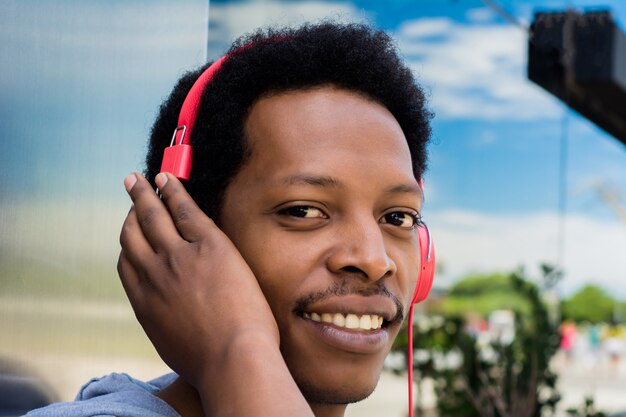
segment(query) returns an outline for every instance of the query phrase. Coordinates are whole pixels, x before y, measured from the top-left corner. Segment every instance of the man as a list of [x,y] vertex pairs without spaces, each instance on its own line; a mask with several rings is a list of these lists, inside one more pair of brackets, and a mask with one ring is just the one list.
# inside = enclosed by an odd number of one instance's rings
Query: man
[[[293,29],[263,31],[237,41],[219,65],[208,71],[206,67],[184,76],[161,108],[151,136],[145,177],[132,173],[123,182],[134,204],[121,232],[120,277],[140,323],[164,361],[177,373],[148,385],[117,374],[86,385],[76,403],[52,406],[45,415],[319,416],[343,416],[347,404],[364,399],[375,389],[385,358],[409,308],[421,264],[417,228],[420,222],[423,198],[420,182],[425,166],[430,117],[423,94],[408,69],[400,60],[388,35],[363,26],[326,23]],[[198,78],[210,72],[209,81],[203,86],[189,145],[194,149],[190,178],[183,184],[171,173],[160,173],[163,153],[177,127],[183,101]]]

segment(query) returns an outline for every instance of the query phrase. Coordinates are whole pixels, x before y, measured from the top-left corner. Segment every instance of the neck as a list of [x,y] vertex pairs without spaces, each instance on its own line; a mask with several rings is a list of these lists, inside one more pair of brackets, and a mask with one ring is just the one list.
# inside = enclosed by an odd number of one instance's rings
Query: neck
[[204,417],[204,414],[200,398],[196,390],[180,378],[177,378],[174,382],[156,394],[156,396],[160,398],[170,405],[181,417]]
[[[203,409],[200,397],[195,389],[190,385],[180,378],[178,379],[155,395],[160,398],[170,405],[181,417],[204,417]],[[313,412],[316,417],[343,417],[346,409],[346,404],[341,404],[337,405],[333,404],[309,404]]]

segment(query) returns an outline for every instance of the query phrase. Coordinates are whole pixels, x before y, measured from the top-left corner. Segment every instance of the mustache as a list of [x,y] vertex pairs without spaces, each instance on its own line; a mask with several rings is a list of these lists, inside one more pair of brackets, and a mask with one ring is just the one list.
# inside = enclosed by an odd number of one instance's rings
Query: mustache
[[320,291],[298,298],[295,303],[294,312],[297,313],[305,312],[310,304],[324,300],[336,296],[357,295],[365,297],[374,296],[383,296],[389,298],[396,305],[396,314],[391,322],[400,322],[404,320],[404,309],[403,305],[398,298],[385,287],[383,283],[377,281],[376,285],[363,288],[351,285],[349,279],[344,279],[335,283],[325,290]]

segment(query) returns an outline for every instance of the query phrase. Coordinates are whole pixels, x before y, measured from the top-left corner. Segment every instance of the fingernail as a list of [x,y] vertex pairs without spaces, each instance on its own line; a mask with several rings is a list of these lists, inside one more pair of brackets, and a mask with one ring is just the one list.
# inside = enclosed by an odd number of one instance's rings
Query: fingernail
[[158,188],[161,189],[165,186],[168,180],[168,178],[166,174],[164,173],[159,173],[155,178],[155,182]]
[[137,178],[134,173],[132,174],[127,175],[124,180],[124,185],[127,192],[130,192],[133,187],[136,183],[137,182]]

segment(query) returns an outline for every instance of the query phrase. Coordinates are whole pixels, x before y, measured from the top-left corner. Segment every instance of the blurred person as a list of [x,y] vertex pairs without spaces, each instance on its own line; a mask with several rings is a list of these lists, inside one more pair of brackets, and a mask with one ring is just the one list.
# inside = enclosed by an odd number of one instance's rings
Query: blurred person
[[601,329],[599,325],[595,323],[591,323],[587,329],[588,359],[590,369],[591,368],[595,368],[598,363],[600,355],[601,339]]
[[618,323],[614,322],[606,328],[603,340],[603,348],[608,354],[611,364],[611,369],[619,372],[619,367],[621,358],[624,348],[623,332]]
[[561,338],[559,346],[561,350],[565,355],[566,361],[570,361],[573,357],[574,349],[577,333],[576,324],[571,320],[566,320],[560,325],[559,330]]
[[[370,396],[377,384],[385,358],[409,308],[420,269],[418,228],[424,227],[421,218],[423,199],[421,181],[426,165],[426,147],[430,134],[430,116],[423,93],[386,34],[363,25],[327,23],[261,31],[237,40],[216,67],[207,65],[183,76],[162,106],[151,133],[145,176],[133,173],[123,181],[133,203],[122,230],[118,271],[137,318],[161,357],[176,372],[145,383],[124,374],[113,374],[84,385],[75,402],[54,405],[32,412],[31,416],[297,416],[342,417],[347,405]],[[170,143],[184,101],[197,79],[213,71],[202,91],[190,141],[193,148],[193,169],[184,186],[173,174],[159,173],[164,150]]]

